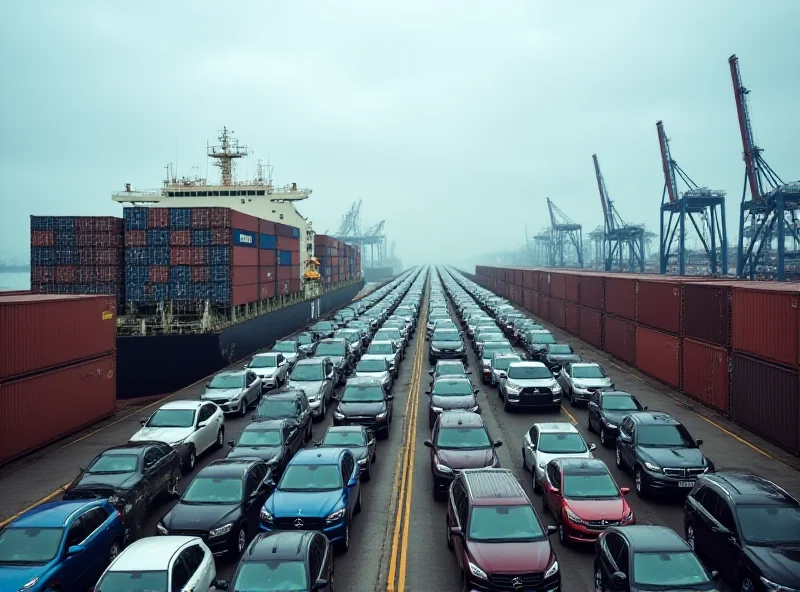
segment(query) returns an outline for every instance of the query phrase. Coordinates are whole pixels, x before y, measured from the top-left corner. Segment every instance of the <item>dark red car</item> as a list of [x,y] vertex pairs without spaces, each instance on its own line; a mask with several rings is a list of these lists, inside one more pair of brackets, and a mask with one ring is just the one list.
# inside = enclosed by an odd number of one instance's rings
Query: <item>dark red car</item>
[[462,575],[462,589],[469,591],[501,591],[521,590],[532,591],[561,591],[561,576],[558,561],[547,537],[556,532],[556,527],[545,527],[539,519],[528,497],[510,470],[486,468],[465,470],[456,476],[450,491],[446,521],[446,533],[448,545],[455,553],[457,563]]
[[543,499],[544,509],[550,511],[557,520],[559,539],[564,546],[570,543],[594,543],[600,534],[610,526],[626,526],[635,524],[635,516],[625,497],[630,489],[618,487],[604,462],[594,458],[563,458],[553,460],[547,465],[543,482]]

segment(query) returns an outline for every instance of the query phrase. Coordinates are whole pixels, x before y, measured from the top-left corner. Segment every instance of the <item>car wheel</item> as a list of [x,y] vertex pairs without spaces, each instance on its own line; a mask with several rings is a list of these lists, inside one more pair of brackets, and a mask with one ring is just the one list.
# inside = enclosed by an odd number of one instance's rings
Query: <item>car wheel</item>
[[176,469],[176,470],[173,474],[167,487],[167,495],[172,496],[176,494],[178,490],[178,485],[180,481],[181,477],[180,470]]
[[377,459],[377,447],[373,453],[371,460],[371,463],[375,463]]
[[546,496],[542,495],[542,508],[544,513],[546,513],[550,512],[550,510],[549,505],[548,505]]
[[528,469],[527,462],[525,454],[525,448],[523,447],[521,451],[523,465],[523,469],[527,471]]
[[362,491],[360,487],[354,510],[355,513],[360,513],[362,509]]
[[371,464],[367,462],[366,470],[360,474],[360,479],[362,482],[366,482],[370,481],[371,477]]
[[453,540],[452,539],[452,535],[450,531],[451,526],[449,518],[449,516],[446,520],[446,540],[448,549],[453,550],[454,548]]
[[609,446],[610,442],[608,438],[605,430],[605,426],[601,425],[600,430],[600,435],[601,445],[605,446]]
[[743,577],[740,588],[742,592],[754,592],[756,588],[755,587],[752,580],[748,577]]
[[531,471],[532,477],[532,487],[535,493],[540,494],[542,493],[542,489],[541,485],[537,482],[535,469],[532,465]]
[[461,588],[462,592],[469,592],[471,591],[471,587],[469,584],[466,573],[462,569],[462,581]]
[[587,412],[587,431],[591,433],[594,432],[594,431],[591,419],[591,415]]
[[641,469],[642,468],[636,467],[634,472],[635,486],[636,492],[639,497],[643,498],[647,496],[647,487],[646,478]]
[[695,551],[696,542],[694,526],[689,522],[685,527],[685,539],[690,548]]
[[558,536],[560,544],[565,547],[569,546],[569,541],[562,520],[559,520],[558,527]]
[[308,423],[308,429],[304,440],[306,443],[310,441],[311,440],[313,435],[312,432],[312,428],[310,420]]
[[594,586],[596,592],[605,592],[604,580],[603,579],[602,571],[599,565],[595,561],[594,576]]
[[568,394],[568,399],[571,407],[574,407],[575,405],[574,396],[572,390],[570,390],[570,392]]
[[247,408],[248,406],[246,397],[241,400],[239,412],[240,417],[245,417],[247,412]]
[[190,472],[194,469],[196,462],[196,453],[194,445],[189,444],[189,449],[185,463],[184,467],[186,474]]
[[233,550],[235,554],[235,558],[239,558],[243,553],[247,545],[247,534],[243,525],[239,530],[236,541],[236,545]]
[[215,444],[216,444],[216,448],[221,449],[224,445],[224,428],[219,428],[218,432]]
[[615,453],[615,462],[617,467],[621,469],[624,469],[624,463],[619,446],[616,446]]
[[112,563],[120,553],[122,549],[122,544],[118,539],[114,539],[109,550],[108,564]]
[[348,518],[345,526],[345,530],[344,539],[338,543],[339,549],[342,553],[346,553],[349,549],[350,543],[350,522]]

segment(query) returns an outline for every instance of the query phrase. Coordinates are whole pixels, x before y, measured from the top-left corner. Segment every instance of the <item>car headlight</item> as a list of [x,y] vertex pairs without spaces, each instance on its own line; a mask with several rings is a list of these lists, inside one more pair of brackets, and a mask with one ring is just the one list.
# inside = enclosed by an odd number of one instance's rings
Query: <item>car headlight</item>
[[265,523],[272,523],[273,521],[273,516],[267,511],[263,508],[262,508],[259,514],[260,520]]
[[616,429],[619,427],[615,424],[609,423],[606,423],[606,428],[609,429]]
[[343,518],[346,512],[345,508],[342,508],[330,514],[326,518],[326,523],[332,523],[337,521]]
[[584,524],[584,520],[579,517],[578,515],[568,508],[564,510],[569,521],[578,524]]
[[544,577],[545,579],[549,578],[553,576],[557,573],[559,569],[559,565],[557,560],[555,560],[545,573]]
[[477,566],[471,562],[469,562],[469,567],[471,572],[474,577],[486,580],[488,579],[486,573]]
[[506,389],[512,391],[520,391],[522,388],[522,386],[509,380],[509,381],[506,382]]
[[441,413],[443,412],[443,408],[435,406],[431,406],[430,409],[432,412],[437,413]]
[[634,517],[634,515],[633,510],[630,510],[628,514],[621,520],[621,524],[626,524],[632,521]]
[[644,464],[647,469],[654,472],[661,472],[661,468],[659,466],[647,461],[644,461]]
[[308,401],[311,403],[316,402],[318,398],[318,395],[313,395],[308,397]]
[[545,469],[546,465],[546,463],[542,462],[541,461],[538,465],[539,468],[541,469]]
[[483,367],[485,368],[489,368],[491,363],[487,360],[483,360]]
[[183,444],[186,439],[187,438],[183,438],[183,439],[178,440],[171,443],[172,446],[179,446]]
[[388,410],[378,414],[376,417],[377,420],[381,420],[386,418],[388,413]]
[[788,589],[781,585],[771,581],[763,577],[759,577],[760,580],[764,586],[765,589],[770,592],[781,592]]
[[358,460],[358,463],[359,465],[363,465],[367,464],[368,460],[368,459],[364,458],[366,459],[362,459]]
[[439,353],[441,350],[439,348],[432,346],[431,347],[431,351],[437,353]]
[[442,473],[453,473],[452,469],[448,467],[437,462],[435,465],[437,471],[441,472]]
[[163,535],[167,535],[168,534],[168,530],[163,524],[159,522],[156,527],[158,532]]
[[338,411],[334,411],[333,414],[334,418],[337,419],[344,419],[345,415]]
[[236,394],[229,397],[229,401],[235,401],[239,399],[240,394]]
[[123,501],[122,498],[116,495],[110,495],[108,499],[109,504],[113,505],[121,503]]
[[36,585],[40,578],[39,577],[35,577],[23,585],[19,590],[21,591],[26,590]]
[[233,523],[227,523],[222,526],[212,530],[209,533],[209,537],[217,537],[222,536],[229,533],[232,529],[234,525]]

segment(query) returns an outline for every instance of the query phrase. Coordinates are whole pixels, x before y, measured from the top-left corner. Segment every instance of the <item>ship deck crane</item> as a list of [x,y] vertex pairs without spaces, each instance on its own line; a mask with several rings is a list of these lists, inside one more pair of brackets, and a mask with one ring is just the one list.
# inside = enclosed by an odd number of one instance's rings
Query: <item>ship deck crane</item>
[[[666,135],[662,120],[656,123],[665,182],[660,210],[660,247],[659,252],[660,274],[666,274],[671,267],[671,261],[677,258],[678,275],[686,275],[686,251],[687,218],[695,230],[705,252],[711,274],[716,275],[720,271],[724,276],[728,273],[727,234],[725,219],[725,192],[698,186],[683,170],[671,156],[669,141]],[[684,193],[679,192],[678,183],[680,179],[688,188]]]
[[[728,60],[734,91],[743,149],[743,159],[745,163],[745,178],[740,213],[737,259],[737,277],[755,279],[759,268],[769,271],[774,265],[774,278],[780,281],[786,280],[786,260],[797,261],[800,236],[798,232],[798,213],[800,209],[800,181],[786,184],[764,160],[761,149],[755,143],[747,101],[748,90],[743,86],[737,55],[732,55]],[[787,237],[793,241],[794,250],[786,251]],[[772,245],[776,238],[776,251],[773,264]]]
[[[583,248],[582,225],[575,223],[547,197],[548,208],[551,222],[551,236],[552,246],[550,252],[552,267],[583,267]],[[568,255],[565,257],[565,250]]]
[[644,248],[644,228],[625,224],[609,197],[596,154],[592,155],[604,216],[603,255],[605,271],[613,271],[616,262],[618,271],[635,271],[644,272],[645,253]]

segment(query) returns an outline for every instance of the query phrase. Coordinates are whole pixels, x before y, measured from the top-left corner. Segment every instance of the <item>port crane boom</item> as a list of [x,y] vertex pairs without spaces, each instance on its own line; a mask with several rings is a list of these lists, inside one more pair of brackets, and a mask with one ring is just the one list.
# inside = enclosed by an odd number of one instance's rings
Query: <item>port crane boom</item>
[[583,267],[583,250],[582,225],[575,223],[548,198],[547,202],[551,223],[551,246],[549,253],[551,259],[550,266],[555,267]]

